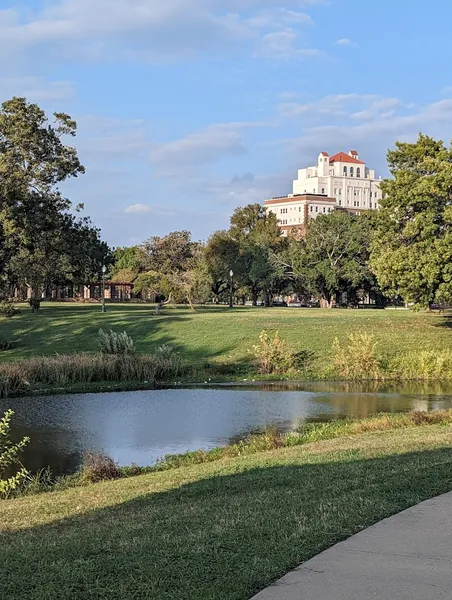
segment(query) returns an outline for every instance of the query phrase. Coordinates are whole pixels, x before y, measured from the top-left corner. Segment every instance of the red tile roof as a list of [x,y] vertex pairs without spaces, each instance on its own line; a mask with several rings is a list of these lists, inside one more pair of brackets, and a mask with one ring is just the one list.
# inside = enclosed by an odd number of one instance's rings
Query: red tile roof
[[360,164],[365,164],[365,163],[343,152],[339,152],[330,158],[330,163],[339,162],[349,163]]
[[326,152],[321,152],[321,155],[325,156],[329,156],[330,155]]

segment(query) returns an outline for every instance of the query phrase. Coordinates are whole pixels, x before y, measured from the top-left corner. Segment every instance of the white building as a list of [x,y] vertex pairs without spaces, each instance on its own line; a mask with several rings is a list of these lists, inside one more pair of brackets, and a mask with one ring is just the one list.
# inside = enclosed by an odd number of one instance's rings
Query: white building
[[370,170],[364,162],[360,160],[357,152],[352,150],[347,154],[341,152],[331,157],[325,152],[320,153],[316,166],[306,168],[298,170],[298,178],[293,183],[293,193],[286,196],[265,200],[265,207],[277,215],[279,224],[285,236],[292,229],[304,229],[310,218],[315,218],[320,214],[328,213],[337,208],[358,214],[363,210],[373,210],[378,208],[382,193],[380,188],[381,178],[376,179],[374,170]]
[[347,154],[341,152],[331,157],[325,152],[320,153],[316,166],[298,170],[298,179],[293,182],[293,195],[312,194],[320,194],[335,198],[338,206],[349,208],[371,210],[377,208],[381,197],[381,192],[380,188],[381,178],[376,179],[374,170],[369,169],[364,162],[360,160],[357,152],[352,150]]
[[286,236],[289,231],[294,230],[304,231],[305,228],[310,219],[316,218],[320,214],[328,214],[335,210],[336,206],[336,200],[325,195],[305,194],[300,195],[292,195],[266,200],[264,204],[267,210],[274,212],[277,216],[279,225],[283,235]]

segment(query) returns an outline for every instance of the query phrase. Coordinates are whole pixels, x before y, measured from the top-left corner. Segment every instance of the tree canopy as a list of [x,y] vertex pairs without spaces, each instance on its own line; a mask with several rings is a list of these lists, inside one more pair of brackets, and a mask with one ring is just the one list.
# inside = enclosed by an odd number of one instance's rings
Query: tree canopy
[[54,113],[52,122],[36,104],[28,103],[25,98],[14,98],[0,105],[0,294],[11,295],[20,288],[28,287],[32,289],[32,294],[38,297],[48,292],[53,285],[87,281],[99,275],[102,265],[111,261],[110,249],[100,238],[100,231],[92,225],[89,219],[77,216],[83,205],[78,205],[73,213],[71,201],[61,194],[58,185],[70,177],[76,177],[85,171],[74,148],[64,144],[64,137],[75,137],[77,124],[66,113]]
[[398,295],[420,307],[426,307],[435,302],[452,302],[452,148],[445,146],[443,142],[421,134],[415,143],[397,143],[395,150],[388,151],[388,162],[392,178],[385,180],[382,185],[383,195],[377,219],[377,229],[373,241],[370,262],[381,286],[391,295]]
[[369,269],[368,261],[372,230],[372,220],[366,216],[355,216],[343,211],[336,211],[326,215],[320,215],[310,223],[305,237],[300,239],[291,238],[289,249],[281,256],[294,281],[294,288],[303,294],[321,298],[326,307],[331,307],[337,296],[345,291],[349,301],[357,298],[358,290],[367,293],[376,288],[376,282]]

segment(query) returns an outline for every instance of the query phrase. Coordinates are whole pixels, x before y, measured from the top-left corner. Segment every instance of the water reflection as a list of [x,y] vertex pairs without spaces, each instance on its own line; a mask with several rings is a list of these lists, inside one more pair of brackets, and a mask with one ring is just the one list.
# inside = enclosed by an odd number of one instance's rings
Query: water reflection
[[452,388],[438,384],[431,386],[415,383],[398,389],[392,384],[371,383],[370,384],[318,382],[310,384],[268,384],[243,388],[236,387],[176,389],[13,399],[0,402],[0,412],[12,407],[16,412],[13,434],[17,440],[27,434],[32,439],[24,457],[24,464],[33,471],[49,465],[55,474],[72,473],[79,467],[84,453],[90,449],[102,449],[122,464],[151,464],[158,458],[167,454],[222,445],[270,427],[285,431],[296,429],[304,421],[329,420],[345,416],[362,417],[384,411],[428,410],[452,407]]

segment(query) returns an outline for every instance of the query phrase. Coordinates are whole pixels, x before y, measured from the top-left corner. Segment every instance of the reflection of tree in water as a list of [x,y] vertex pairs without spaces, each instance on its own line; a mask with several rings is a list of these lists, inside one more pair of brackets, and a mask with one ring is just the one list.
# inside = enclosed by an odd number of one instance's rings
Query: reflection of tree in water
[[56,476],[73,473],[80,467],[83,457],[83,450],[79,439],[74,439],[78,432],[68,430],[53,428],[42,428],[36,429],[32,427],[25,427],[21,425],[12,428],[12,437],[15,442],[26,436],[30,437],[30,442],[21,455],[21,461],[26,469],[34,473],[44,468],[50,467],[53,475]]
[[379,394],[426,395],[439,395],[452,396],[452,383],[445,381],[409,381],[405,382],[395,381],[307,381],[255,382],[254,384],[225,386],[226,389],[237,389],[254,390],[257,388],[261,391],[309,391],[321,393],[337,393],[341,392],[348,393],[359,393],[363,394],[374,393]]

